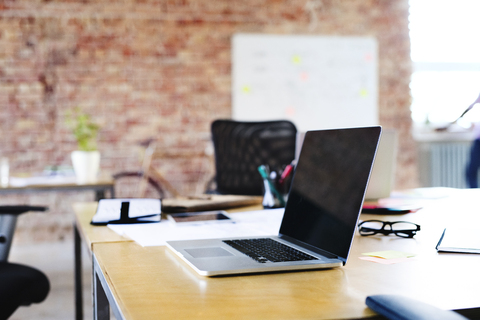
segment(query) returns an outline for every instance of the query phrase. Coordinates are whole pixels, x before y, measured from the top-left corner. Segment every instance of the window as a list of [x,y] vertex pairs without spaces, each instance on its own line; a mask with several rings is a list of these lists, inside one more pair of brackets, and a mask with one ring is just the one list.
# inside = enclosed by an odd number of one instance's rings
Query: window
[[[480,1],[476,0],[410,0],[410,24],[411,56],[413,63],[413,73],[411,81],[412,103],[411,109],[413,121],[417,124],[442,124],[453,121],[480,95],[480,22]],[[465,116],[464,123],[480,122],[480,104]]]

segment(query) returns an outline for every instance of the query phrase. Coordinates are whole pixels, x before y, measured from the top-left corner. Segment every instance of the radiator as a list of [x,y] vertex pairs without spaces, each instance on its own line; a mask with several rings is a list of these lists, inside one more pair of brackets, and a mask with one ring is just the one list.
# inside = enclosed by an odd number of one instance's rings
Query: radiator
[[424,142],[419,145],[419,173],[420,181],[423,187],[442,187],[465,188],[467,187],[465,175],[466,166],[469,160],[470,149],[471,145],[471,141],[453,141],[451,142]]

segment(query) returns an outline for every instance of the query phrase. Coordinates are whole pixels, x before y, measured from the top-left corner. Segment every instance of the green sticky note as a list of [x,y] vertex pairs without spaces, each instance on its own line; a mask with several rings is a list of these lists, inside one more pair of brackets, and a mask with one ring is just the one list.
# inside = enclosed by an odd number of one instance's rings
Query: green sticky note
[[376,252],[364,253],[362,254],[364,255],[386,259],[392,259],[415,257],[415,254],[403,252],[392,250],[389,250],[385,251],[380,251]]

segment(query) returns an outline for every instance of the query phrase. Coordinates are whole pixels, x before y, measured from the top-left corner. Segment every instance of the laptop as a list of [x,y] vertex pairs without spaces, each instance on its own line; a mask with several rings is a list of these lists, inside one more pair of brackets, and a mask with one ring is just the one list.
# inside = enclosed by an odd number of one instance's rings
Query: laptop
[[[345,266],[354,236],[381,132],[381,126],[310,131],[305,134],[304,141],[295,171],[278,236],[251,237],[219,239],[167,241],[167,247],[183,260],[200,275],[209,276],[329,268]],[[258,253],[257,245],[278,247],[281,253]]]
[[390,197],[394,185],[395,169],[397,153],[397,131],[390,129],[384,130],[382,132],[375,160],[367,190],[365,198],[367,200],[376,200]]

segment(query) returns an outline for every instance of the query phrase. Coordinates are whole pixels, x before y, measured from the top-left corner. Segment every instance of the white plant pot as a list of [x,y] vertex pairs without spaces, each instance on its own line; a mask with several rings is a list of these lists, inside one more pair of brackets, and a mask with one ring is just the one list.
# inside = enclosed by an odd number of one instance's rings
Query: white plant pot
[[96,181],[98,175],[100,164],[100,151],[73,151],[71,154],[72,162],[75,173],[77,179],[77,183],[82,184],[94,182]]

